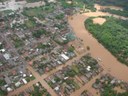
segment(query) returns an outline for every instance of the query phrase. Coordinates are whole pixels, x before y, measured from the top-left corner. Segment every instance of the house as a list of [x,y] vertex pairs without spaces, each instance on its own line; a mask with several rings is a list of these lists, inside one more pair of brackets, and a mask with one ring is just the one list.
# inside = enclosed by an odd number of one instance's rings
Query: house
[[9,92],[13,91],[13,89],[9,87],[7,89],[8,93]]
[[9,77],[5,76],[5,81],[8,85],[11,84],[11,79],[10,81]]
[[64,54],[61,54],[61,57],[65,59],[66,61],[69,60],[69,57]]
[[29,82],[25,81],[27,80],[23,78],[22,80],[24,84],[27,84]]
[[6,53],[3,55],[6,60],[9,60],[10,58],[10,54]]
[[14,84],[16,85],[14,86],[19,87],[21,83],[19,82],[18,82]]

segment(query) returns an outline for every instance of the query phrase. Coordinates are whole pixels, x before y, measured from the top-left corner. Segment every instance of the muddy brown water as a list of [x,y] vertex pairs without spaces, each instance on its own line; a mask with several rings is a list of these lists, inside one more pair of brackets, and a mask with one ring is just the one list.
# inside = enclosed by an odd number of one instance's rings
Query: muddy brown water
[[101,58],[101,62],[100,63],[103,68],[106,72],[106,73],[110,73],[113,76],[126,82],[128,82],[128,68],[127,66],[123,64],[118,61],[117,60],[112,54],[97,41],[87,30],[84,25],[84,21],[89,17],[93,16],[106,15],[106,14],[100,12],[96,13],[98,12],[92,12],[92,13],[76,14],[72,16],[74,18],[72,19],[68,19],[70,25],[73,29],[75,34],[76,34],[77,37],[82,39],[85,46],[85,47],[88,46],[90,47],[90,52],[93,57],[97,59],[97,58]]

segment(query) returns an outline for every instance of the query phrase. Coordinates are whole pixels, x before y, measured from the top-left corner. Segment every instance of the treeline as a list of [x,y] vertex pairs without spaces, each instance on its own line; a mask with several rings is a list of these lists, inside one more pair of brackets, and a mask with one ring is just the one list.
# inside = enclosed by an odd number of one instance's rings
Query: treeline
[[101,92],[101,96],[128,96],[128,92],[126,92],[118,93],[117,91],[113,90],[112,86],[108,85],[104,85],[107,87],[104,89],[105,90]]
[[98,41],[104,45],[115,57],[117,57],[118,60],[123,63],[127,65],[128,67],[128,28],[127,24],[128,26],[128,21],[122,20],[117,19],[113,17],[106,17],[107,21],[102,25],[97,24],[93,24],[93,22],[92,18],[87,19],[85,22],[85,26],[88,30],[88,31],[92,33],[94,37],[98,39]]
[[96,3],[103,5],[113,6],[117,6],[121,7],[125,10],[128,10],[128,0],[95,0],[95,4]]
[[69,0],[72,1],[72,3],[71,4],[67,3],[68,0],[57,0],[60,1],[63,8],[83,8],[84,7],[92,11],[96,11],[96,9],[94,7],[95,0]]
[[123,10],[125,11],[120,10],[116,10],[108,8],[104,8],[106,9],[100,10],[104,12],[109,12],[109,13],[118,15],[126,17],[128,17],[128,10]]

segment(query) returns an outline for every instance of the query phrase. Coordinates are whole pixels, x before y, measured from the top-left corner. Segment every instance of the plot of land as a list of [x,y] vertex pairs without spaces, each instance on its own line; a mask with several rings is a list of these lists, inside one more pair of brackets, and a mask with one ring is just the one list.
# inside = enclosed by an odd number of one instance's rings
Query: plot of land
[[98,24],[102,25],[105,21],[106,23],[106,19],[104,18],[94,18],[93,21],[94,24]]

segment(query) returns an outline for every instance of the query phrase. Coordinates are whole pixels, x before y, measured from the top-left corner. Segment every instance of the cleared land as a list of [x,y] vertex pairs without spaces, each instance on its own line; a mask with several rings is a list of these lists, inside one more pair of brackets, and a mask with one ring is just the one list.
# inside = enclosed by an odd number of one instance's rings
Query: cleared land
[[94,24],[98,24],[102,25],[105,21],[106,23],[106,19],[104,18],[94,18],[93,21]]

